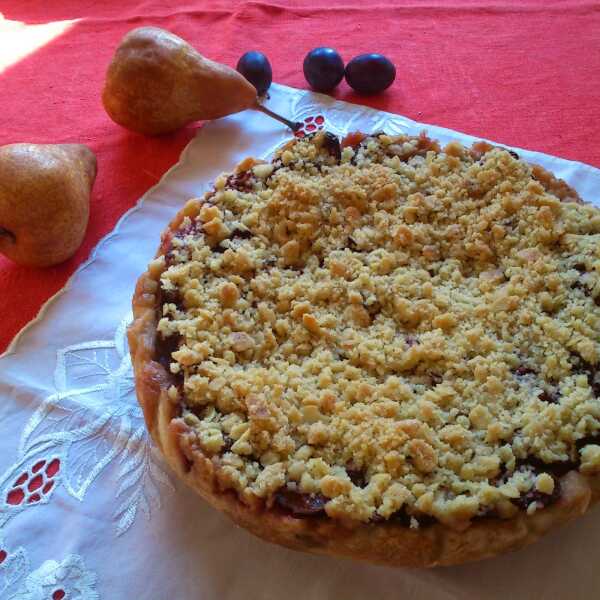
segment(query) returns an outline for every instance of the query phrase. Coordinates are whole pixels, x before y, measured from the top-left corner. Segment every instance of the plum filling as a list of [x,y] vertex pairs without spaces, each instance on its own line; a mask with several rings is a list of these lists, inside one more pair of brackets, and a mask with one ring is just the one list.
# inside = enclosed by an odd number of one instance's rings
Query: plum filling
[[579,263],[573,266],[573,268],[580,273],[579,278],[571,284],[571,289],[577,289],[582,291],[585,296],[592,299],[596,306],[600,306],[600,295],[593,297],[593,284],[590,278],[590,276],[585,264]]
[[[182,339],[179,335],[165,336],[158,332],[156,336],[156,356],[157,362],[163,366],[167,373],[170,373],[170,364],[172,361],[172,353],[178,350]],[[161,300],[158,305],[157,314],[157,323],[162,317],[162,306],[166,303],[172,303],[181,309],[181,300],[179,294],[175,291],[170,291],[161,290]],[[177,385],[183,385],[183,373],[176,374],[171,374]]]
[[527,509],[531,503],[535,502],[538,508],[549,506],[558,500],[560,496],[560,482],[554,477],[554,488],[552,494],[545,494],[534,489],[531,490],[515,499],[511,500],[513,504],[522,510],[527,510]]
[[[167,266],[171,266],[174,261],[174,253],[173,240],[178,239],[182,240],[189,235],[197,235],[202,233],[202,225],[194,221],[192,221],[184,226],[178,228],[175,232],[171,231],[163,238],[160,249],[162,254],[164,255]],[[206,206],[211,206],[211,203],[205,203]]]
[[323,143],[323,147],[327,150],[329,154],[335,158],[338,163],[341,161],[341,149],[340,142],[337,136],[329,132],[325,132]]
[[352,236],[348,236],[347,240],[346,247],[353,252],[358,252],[359,250],[357,243]]
[[[511,500],[514,505],[525,511],[532,502],[536,502],[538,508],[546,507],[557,501],[560,497],[561,486],[560,485],[560,478],[569,471],[577,468],[577,464],[570,461],[551,463],[546,463],[533,457],[527,459],[518,461],[514,472],[523,471],[530,471],[536,476],[542,473],[546,473],[552,477],[554,484],[553,492],[550,494],[543,493],[533,488],[518,497]],[[494,485],[499,486],[505,484],[512,474],[505,470],[495,479],[490,482]],[[488,511],[485,516],[492,516],[493,512]]]
[[[170,364],[172,361],[171,354],[179,349],[180,337],[175,335],[167,337],[163,337],[159,332],[156,339],[156,355],[159,363],[170,373]],[[183,379],[183,374],[179,376]]]
[[249,239],[253,237],[253,234],[250,230],[237,227],[233,229],[228,238],[226,238],[212,248],[213,253],[221,254],[225,252],[228,248],[232,248],[234,246],[240,241]]
[[406,335],[405,340],[405,341],[407,348],[417,345],[420,343],[419,339],[412,335]]
[[230,239],[249,239],[253,237],[253,233],[250,230],[246,229],[238,228],[234,228],[230,235]]
[[515,371],[515,375],[518,377],[523,377],[528,375],[532,375],[537,374],[535,370],[526,366],[519,366]]
[[234,189],[241,192],[250,192],[254,190],[254,186],[255,178],[251,170],[247,170],[241,172],[230,175],[227,179],[226,184],[225,184],[227,188]]
[[351,466],[346,467],[346,471],[352,483],[356,486],[362,488],[366,487],[367,481],[366,476],[363,470],[356,468],[351,465]]
[[[326,516],[325,508],[328,498],[319,493],[313,494],[304,493],[294,490],[283,488],[274,494],[275,504],[286,513],[298,518],[319,517]],[[369,522],[378,523],[386,521],[395,522],[407,527],[411,526],[413,517],[407,511],[405,506],[386,519],[375,514]],[[354,485],[364,488],[367,484],[365,472],[349,467],[347,473]],[[433,516],[420,514],[416,517],[420,527],[425,527],[438,521]]]
[[[333,157],[337,165],[341,162],[341,153],[342,147],[339,138],[334,134],[330,132],[317,131],[309,134],[304,137],[305,142],[315,138],[320,138],[320,148],[326,151],[329,156]],[[281,166],[281,159],[274,162],[275,171]],[[319,163],[321,161],[316,161],[312,163],[320,169],[324,165]]]
[[[546,473],[551,476],[554,482],[553,493],[547,494],[533,488],[510,501],[521,510],[527,510],[530,505],[535,502],[538,508],[543,508],[551,505],[560,499],[561,491],[560,478],[570,471],[578,468],[580,460],[550,463],[546,463],[534,457],[530,457],[526,459],[517,461],[515,472],[523,470],[531,471],[535,475]],[[274,495],[275,503],[279,508],[295,517],[302,518],[326,515],[324,507],[329,500],[321,494],[309,494],[283,488]],[[411,526],[413,518],[418,522],[419,527],[425,527],[437,522],[434,516],[416,513],[412,515],[407,512],[406,507],[402,508],[386,518],[376,514],[371,518],[370,522],[379,523],[387,521],[399,523],[407,527]],[[365,472],[349,465],[346,470],[350,479],[355,486],[365,488],[368,482]],[[505,469],[499,476],[489,481],[491,485],[500,486],[508,481],[512,473]],[[599,436],[589,436],[580,440],[576,444],[577,451],[589,444],[594,444],[600,442]],[[476,518],[493,518],[498,516],[494,509],[483,507]]]
[[560,400],[560,396],[557,391],[553,390],[543,390],[538,397],[541,401],[548,403],[554,404],[558,404]]
[[224,442],[222,448],[221,446],[220,455],[226,454],[225,453],[229,452],[235,441],[235,440],[228,435],[224,433],[223,438]]
[[325,512],[324,507],[327,501],[326,497],[319,493],[313,494],[302,493],[287,489],[283,489],[275,493],[274,499],[277,506],[296,517],[308,517],[325,516]]
[[592,393],[595,398],[600,398],[600,369],[597,365],[593,365],[576,354],[572,354],[575,365],[573,371],[574,373],[586,375],[588,383],[592,390]]
[[[538,395],[538,399],[544,402],[555,404],[560,403],[560,393],[554,384],[548,383],[543,379],[541,382],[543,389]],[[529,381],[535,381],[535,377],[538,375],[537,371],[525,365],[522,365],[514,370],[514,375],[519,382],[525,384]]]

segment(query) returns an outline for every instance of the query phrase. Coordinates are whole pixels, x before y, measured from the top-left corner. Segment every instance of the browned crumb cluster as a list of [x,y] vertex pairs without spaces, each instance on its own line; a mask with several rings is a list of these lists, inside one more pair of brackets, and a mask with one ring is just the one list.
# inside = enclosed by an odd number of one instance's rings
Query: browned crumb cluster
[[234,175],[218,177],[214,192],[188,204],[184,220],[165,239],[159,259],[163,304],[157,333],[175,381],[169,395],[182,403],[185,422],[196,432],[198,445],[213,461],[221,488],[235,490],[244,503],[260,500],[296,515],[319,515],[365,522],[401,518],[414,528],[434,519],[459,528],[475,516],[509,517],[522,508],[532,513],[560,496],[558,475],[574,467],[587,474],[600,472],[600,295],[600,211],[592,206],[559,199],[530,166],[504,150],[483,145],[469,151],[456,142],[442,149],[425,137],[357,137],[343,149],[331,135],[322,134],[285,146],[270,164],[247,160]]

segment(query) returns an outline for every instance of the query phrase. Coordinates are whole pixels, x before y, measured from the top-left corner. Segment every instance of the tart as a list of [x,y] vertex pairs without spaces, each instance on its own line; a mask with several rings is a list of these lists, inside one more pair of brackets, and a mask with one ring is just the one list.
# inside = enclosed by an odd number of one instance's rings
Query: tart
[[426,136],[350,135],[342,141],[327,132],[288,142],[270,162],[248,159],[215,181],[214,190],[186,204],[164,232],[158,253],[137,283],[129,339],[138,395],[149,431],[173,469],[207,501],[260,538],[299,550],[357,558],[390,565],[427,566],[458,564],[517,549],[586,511],[600,494],[600,209],[582,202],[575,191],[539,166],[527,164],[511,151],[480,142],[469,149],[454,141],[443,148]]

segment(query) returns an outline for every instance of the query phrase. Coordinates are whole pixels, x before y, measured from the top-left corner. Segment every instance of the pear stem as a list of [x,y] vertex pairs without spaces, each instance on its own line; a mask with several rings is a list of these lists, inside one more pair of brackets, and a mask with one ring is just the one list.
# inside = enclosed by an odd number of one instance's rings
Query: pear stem
[[16,243],[16,238],[14,234],[10,231],[2,227],[0,227],[0,237],[6,237],[12,244]]
[[303,124],[299,122],[294,122],[272,111],[263,105],[257,102],[253,108],[280,122],[284,124],[288,127],[294,132],[298,131]]

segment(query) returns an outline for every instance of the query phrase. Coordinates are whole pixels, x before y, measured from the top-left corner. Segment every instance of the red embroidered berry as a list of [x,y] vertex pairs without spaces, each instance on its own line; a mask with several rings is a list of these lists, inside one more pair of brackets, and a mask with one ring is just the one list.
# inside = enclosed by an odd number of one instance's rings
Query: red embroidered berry
[[60,460],[57,458],[50,462],[46,468],[45,472],[47,477],[50,478],[54,477],[59,471],[60,469]]
[[17,488],[9,491],[6,500],[8,504],[14,505],[18,505],[22,503],[24,499],[25,495],[21,488]]
[[43,479],[41,475],[37,475],[32,479],[31,479],[27,487],[28,491],[32,492],[36,490],[40,487],[41,487],[43,483]]
[[42,469],[46,462],[45,460],[42,460],[38,462],[33,466],[32,471],[33,473],[37,473],[40,469]]
[[27,481],[28,477],[28,473],[24,472],[26,473],[22,473],[19,478],[15,481],[14,486],[18,486],[23,484]]

